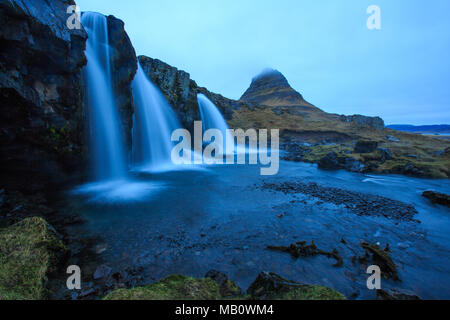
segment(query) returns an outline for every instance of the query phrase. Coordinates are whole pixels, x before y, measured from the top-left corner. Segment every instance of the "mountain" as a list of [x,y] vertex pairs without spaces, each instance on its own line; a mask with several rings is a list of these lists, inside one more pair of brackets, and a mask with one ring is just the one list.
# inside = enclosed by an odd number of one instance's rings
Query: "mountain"
[[444,125],[446,124],[438,125],[421,125],[419,126],[403,124],[398,124],[396,125],[390,125],[386,126],[388,127],[395,130],[408,132],[421,133],[450,133],[450,125]]
[[259,75],[253,78],[250,86],[241,97],[240,100],[248,103],[270,106],[293,106],[310,108],[316,111],[322,111],[303,99],[303,96],[292,88],[283,74],[277,70],[271,69],[266,69]]

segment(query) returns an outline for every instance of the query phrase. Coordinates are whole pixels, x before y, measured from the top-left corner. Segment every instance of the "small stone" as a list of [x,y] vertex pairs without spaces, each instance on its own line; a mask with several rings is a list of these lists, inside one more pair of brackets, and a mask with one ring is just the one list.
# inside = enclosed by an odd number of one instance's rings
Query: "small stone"
[[103,278],[107,276],[111,273],[112,269],[106,265],[100,265],[96,270],[93,276],[94,279],[97,280]]

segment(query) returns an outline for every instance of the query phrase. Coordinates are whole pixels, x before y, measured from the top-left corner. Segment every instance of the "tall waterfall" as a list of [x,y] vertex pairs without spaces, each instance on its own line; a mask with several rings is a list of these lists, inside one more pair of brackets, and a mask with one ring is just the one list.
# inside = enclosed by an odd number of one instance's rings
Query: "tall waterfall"
[[135,107],[135,112],[133,128],[133,159],[135,164],[143,170],[154,171],[163,170],[172,165],[171,156],[173,145],[171,141],[171,135],[174,129],[182,128],[176,116],[168,102],[160,91],[148,78],[144,72],[140,64],[138,62],[138,69],[132,84]]
[[226,148],[226,141],[234,141],[234,136],[227,132],[229,128],[226,122],[218,108],[203,94],[197,94],[197,99],[201,116],[202,122],[203,131],[210,129],[217,129],[222,132],[224,139],[224,149],[227,154],[230,154],[234,152],[234,147],[230,147]]
[[121,179],[126,176],[126,167],[120,131],[119,120],[115,104],[111,80],[111,71],[110,50],[108,38],[108,34],[107,21],[104,15],[92,12],[85,12],[81,20],[84,27],[88,34],[88,38],[85,52],[88,62],[83,71],[83,75],[87,86],[87,95],[89,126],[89,132],[91,148],[90,152],[93,162],[94,179],[97,181]]

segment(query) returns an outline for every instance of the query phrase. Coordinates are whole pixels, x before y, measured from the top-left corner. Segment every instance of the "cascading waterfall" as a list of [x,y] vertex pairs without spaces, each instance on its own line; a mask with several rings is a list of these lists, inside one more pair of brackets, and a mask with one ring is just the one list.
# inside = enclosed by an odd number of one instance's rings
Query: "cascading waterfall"
[[84,79],[87,84],[87,97],[91,154],[93,162],[94,182],[76,188],[72,193],[88,195],[93,202],[106,202],[111,203],[133,201],[140,201],[148,198],[150,194],[156,194],[163,189],[163,184],[156,182],[142,182],[131,180],[128,176],[120,131],[119,118],[114,99],[111,76],[110,48],[108,42],[108,33],[106,17],[99,13],[87,12],[82,15],[82,23],[88,34],[87,44],[85,53],[88,60],[88,63],[83,72]]
[[87,84],[87,99],[91,149],[90,153],[93,161],[93,173],[95,181],[114,180],[121,179],[126,176],[126,168],[121,136],[119,129],[119,123],[112,86],[111,77],[110,46],[109,48],[107,21],[104,15],[92,12],[84,12],[81,20],[85,29],[88,34],[88,38],[85,52],[88,62],[83,71],[85,81]]
[[[202,127],[204,132],[209,129],[216,129],[222,132],[224,140],[224,149],[227,154],[230,154],[234,152],[234,136],[227,131],[229,128],[224,118],[218,108],[203,94],[197,94],[197,99],[199,107],[201,117],[202,121]],[[226,145],[226,141],[233,141],[233,145],[227,148]]]
[[176,116],[168,102],[160,91],[148,78],[144,72],[140,64],[138,62],[138,69],[132,84],[135,107],[135,114],[133,128],[133,161],[140,170],[149,171],[154,171],[165,170],[172,166],[171,155],[173,144],[171,141],[171,134],[175,129],[182,128]]

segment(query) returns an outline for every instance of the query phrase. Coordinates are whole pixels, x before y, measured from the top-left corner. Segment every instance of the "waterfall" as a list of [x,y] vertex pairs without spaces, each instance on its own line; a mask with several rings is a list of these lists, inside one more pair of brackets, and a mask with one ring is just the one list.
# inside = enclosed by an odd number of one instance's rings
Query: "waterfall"
[[99,181],[120,179],[126,177],[126,167],[120,131],[119,119],[116,108],[111,80],[111,71],[110,50],[108,38],[108,34],[107,21],[104,15],[92,12],[85,12],[82,16],[82,23],[88,35],[85,53],[88,61],[87,65],[83,70],[83,75],[86,85],[89,126],[90,148],[90,154],[92,158],[94,180]]
[[234,146],[232,147],[226,148],[226,141],[234,141],[234,136],[227,131],[229,128],[226,122],[218,108],[203,94],[197,94],[197,99],[199,107],[201,117],[202,121],[203,132],[209,129],[217,129],[221,131],[224,138],[224,149],[228,155],[234,152]]
[[168,102],[160,91],[149,79],[144,72],[140,64],[138,62],[138,69],[132,84],[133,93],[133,97],[135,105],[135,114],[133,126],[133,160],[140,170],[151,171],[156,171],[168,169],[172,165],[171,156],[173,145],[171,141],[171,134],[175,129],[182,128],[176,116]]

